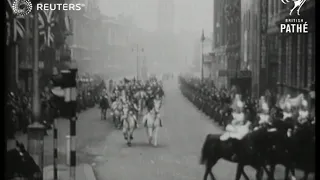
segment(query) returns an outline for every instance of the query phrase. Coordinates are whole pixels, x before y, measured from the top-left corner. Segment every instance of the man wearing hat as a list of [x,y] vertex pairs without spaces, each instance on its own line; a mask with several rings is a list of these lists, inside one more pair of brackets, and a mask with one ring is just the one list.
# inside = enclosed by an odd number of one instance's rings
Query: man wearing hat
[[299,124],[301,125],[305,124],[308,120],[309,116],[308,103],[305,99],[303,99],[299,110],[298,113],[298,119],[297,119]]
[[221,137],[220,135],[220,140],[224,141],[229,139],[230,137],[233,138],[240,140],[249,132],[249,122],[245,123],[244,114],[243,112],[244,104],[240,99],[240,98],[239,94],[236,94],[235,98],[236,98],[233,106],[234,110],[234,111],[232,114],[234,119],[232,121],[230,125],[229,123],[226,127],[226,131]]
[[259,121],[259,125],[266,124],[271,124],[270,119],[269,112],[269,108],[264,96],[261,96],[260,102],[259,105],[260,113],[258,115],[260,119]]
[[292,106],[290,102],[290,100],[289,102],[291,96],[289,95],[288,94],[284,102],[284,103],[281,108],[283,109],[283,120],[288,119],[286,118],[291,118],[293,115],[292,110]]

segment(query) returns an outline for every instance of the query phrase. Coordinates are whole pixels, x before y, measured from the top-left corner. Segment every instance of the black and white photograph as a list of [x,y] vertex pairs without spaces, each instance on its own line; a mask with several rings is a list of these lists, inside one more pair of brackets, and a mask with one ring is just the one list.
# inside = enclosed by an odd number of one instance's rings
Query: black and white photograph
[[315,130],[315,79],[316,23],[315,0],[4,0],[6,13],[4,81],[5,99],[5,176],[6,180],[296,180],[315,180],[316,145]]

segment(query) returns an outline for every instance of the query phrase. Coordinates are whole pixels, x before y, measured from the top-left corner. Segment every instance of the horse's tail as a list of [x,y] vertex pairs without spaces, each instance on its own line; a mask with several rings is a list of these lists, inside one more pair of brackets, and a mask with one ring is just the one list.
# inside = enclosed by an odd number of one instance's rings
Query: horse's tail
[[212,140],[211,142],[212,136],[213,135],[209,134],[207,135],[202,148],[201,152],[200,163],[201,165],[205,164],[210,157],[211,154],[214,153],[210,147],[214,147],[212,145]]

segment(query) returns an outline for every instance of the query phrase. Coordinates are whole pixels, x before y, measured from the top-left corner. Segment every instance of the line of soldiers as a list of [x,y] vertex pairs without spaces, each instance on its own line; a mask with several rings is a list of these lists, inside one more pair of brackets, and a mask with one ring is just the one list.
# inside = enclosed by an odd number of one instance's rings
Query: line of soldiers
[[268,91],[259,99],[253,99],[249,97],[242,97],[234,86],[232,89],[228,90],[224,88],[219,89],[205,85],[199,79],[191,77],[185,77],[179,76],[181,93],[187,98],[200,110],[224,127],[237,117],[236,112],[242,112],[245,110],[255,111],[258,115],[259,123],[271,121],[270,115],[275,108],[279,108],[283,113],[283,119],[289,118],[293,118],[300,122],[307,122],[306,119],[315,119],[314,108],[314,85],[312,85],[309,94],[306,96],[301,94],[294,98],[289,95],[277,96],[272,94]]

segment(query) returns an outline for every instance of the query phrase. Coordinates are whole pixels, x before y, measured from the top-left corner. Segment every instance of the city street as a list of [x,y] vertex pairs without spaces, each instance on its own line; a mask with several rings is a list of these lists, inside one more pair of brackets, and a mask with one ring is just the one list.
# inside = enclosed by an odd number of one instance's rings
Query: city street
[[[202,144],[205,138],[208,133],[222,133],[221,129],[213,123],[210,119],[200,112],[189,102],[181,94],[176,80],[170,80],[163,83],[166,95],[163,105],[162,110],[163,123],[164,127],[159,130],[159,147],[154,147],[148,144],[146,134],[144,129],[140,128],[134,132],[134,138],[132,147],[127,146],[121,131],[114,129],[110,120],[106,121],[100,120],[100,112],[98,108],[89,109],[79,114],[79,119],[77,122],[77,164],[84,163],[92,164],[97,180],[139,180],[143,179],[150,180],[195,180],[202,179],[204,171],[204,166],[199,165],[199,160],[201,152]],[[65,164],[66,160],[66,137],[69,133],[69,121],[62,119],[58,121],[59,138],[58,142],[59,152],[59,164]],[[236,165],[220,159],[213,171],[217,179],[222,180],[229,180],[234,178],[236,170]],[[53,147],[52,134],[45,137],[45,166],[52,164],[53,155],[52,152]],[[276,168],[276,176],[279,180],[284,178],[284,170],[281,166]],[[254,180],[254,172],[252,168],[246,166],[246,173]],[[19,136],[18,139],[26,144],[26,136]],[[298,177],[301,177],[301,172],[297,172]]]
[[[200,112],[189,102],[181,94],[177,86],[176,80],[172,80],[164,83],[166,95],[162,110],[162,114],[164,122],[164,126],[159,132],[159,143],[158,147],[153,147],[148,144],[145,130],[140,128],[134,134],[134,138],[132,147],[127,147],[125,140],[123,138],[121,131],[114,131],[108,135],[104,136],[105,140],[97,146],[88,147],[93,153],[98,154],[93,165],[96,173],[97,179],[102,180],[139,180],[143,179],[148,180],[195,180],[202,179],[204,171],[204,167],[199,164],[199,160],[201,148],[207,133],[222,133],[221,129],[213,124],[211,120]],[[236,165],[220,159],[213,172],[218,180],[229,180],[234,178],[236,170]],[[284,172],[282,167],[277,167],[277,175],[283,180]],[[247,166],[246,171],[249,176],[254,180],[254,170]]]

